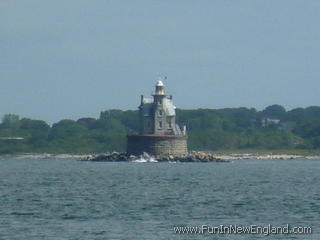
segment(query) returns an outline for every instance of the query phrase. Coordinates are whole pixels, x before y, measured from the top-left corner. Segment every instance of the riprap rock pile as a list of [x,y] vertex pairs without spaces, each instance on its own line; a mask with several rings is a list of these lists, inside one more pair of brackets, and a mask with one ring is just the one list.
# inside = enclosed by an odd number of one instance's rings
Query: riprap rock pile
[[202,162],[230,162],[229,160],[221,159],[216,157],[211,153],[201,152],[197,152],[193,151],[187,154],[179,156],[174,155],[158,156],[150,156],[149,154],[145,153],[139,156],[131,155],[124,153],[115,152],[96,155],[90,155],[80,160],[86,161],[107,162],[134,162],[142,160],[146,160],[146,162]]

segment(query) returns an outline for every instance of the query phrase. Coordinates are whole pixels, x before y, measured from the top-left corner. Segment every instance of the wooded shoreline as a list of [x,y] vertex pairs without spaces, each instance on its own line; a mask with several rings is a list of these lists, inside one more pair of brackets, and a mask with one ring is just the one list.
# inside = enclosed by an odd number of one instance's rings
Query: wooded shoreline
[[[200,109],[188,110],[176,109],[177,123],[182,126],[187,125],[188,149],[198,151],[249,151],[272,151],[276,150],[316,152],[320,153],[320,107],[298,108],[288,111],[279,105],[272,105],[261,111],[251,108]],[[102,112],[99,118],[86,117],[75,120],[65,119],[55,123],[51,126],[44,121],[25,118],[21,118],[17,115],[11,114],[4,115],[0,128],[0,154],[30,153],[73,154],[84,154],[109,152],[113,151],[122,152],[126,151],[126,135],[139,132],[139,116],[138,111],[107,110]]]

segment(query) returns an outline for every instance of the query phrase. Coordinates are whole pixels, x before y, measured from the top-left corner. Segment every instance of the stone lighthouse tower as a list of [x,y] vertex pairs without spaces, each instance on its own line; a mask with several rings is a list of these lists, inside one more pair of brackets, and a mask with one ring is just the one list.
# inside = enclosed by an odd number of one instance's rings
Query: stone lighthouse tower
[[127,140],[127,153],[136,155],[145,152],[155,156],[166,156],[170,155],[177,156],[182,156],[187,154],[187,136],[185,130],[181,131],[180,127],[176,123],[176,118],[175,107],[172,101],[172,96],[167,96],[165,92],[165,87],[162,81],[158,81],[155,87],[155,91],[151,98],[145,98],[142,94],[139,108],[140,120],[140,130],[139,134],[133,135],[128,135]]

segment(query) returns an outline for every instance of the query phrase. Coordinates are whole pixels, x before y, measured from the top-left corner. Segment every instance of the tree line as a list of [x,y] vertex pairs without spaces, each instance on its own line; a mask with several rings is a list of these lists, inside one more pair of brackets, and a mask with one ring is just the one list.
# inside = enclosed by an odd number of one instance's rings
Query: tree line
[[[190,150],[207,150],[211,151],[249,149],[247,150],[305,149],[309,150],[320,149],[320,107],[297,108],[289,111],[279,105],[272,105],[261,111],[251,108],[200,109],[189,110],[177,109],[177,121],[180,126],[186,125],[188,134],[188,146]],[[109,151],[126,151],[126,134],[139,132],[139,115],[138,111],[107,110],[102,112],[99,118],[82,118],[75,120],[64,119],[51,126],[44,121],[25,118],[21,118],[17,115],[11,114],[4,115],[0,127],[0,154],[15,153],[98,153]]]

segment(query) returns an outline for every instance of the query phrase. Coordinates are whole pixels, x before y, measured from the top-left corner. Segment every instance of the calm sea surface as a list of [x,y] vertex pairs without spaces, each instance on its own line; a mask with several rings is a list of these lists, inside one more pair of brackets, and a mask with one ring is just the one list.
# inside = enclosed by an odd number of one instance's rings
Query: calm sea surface
[[[111,163],[81,162],[76,160],[42,159],[20,159],[8,158],[0,158],[0,239],[26,239],[30,240],[47,239],[84,239],[88,240],[101,239],[210,239],[320,239],[320,160],[241,160],[230,163]],[[226,225],[248,226],[252,225],[265,226],[284,226],[288,224],[293,227],[311,226],[314,234],[304,235],[271,235],[267,237],[262,234],[221,235],[205,234],[174,234],[174,226],[196,227],[204,225],[212,226]]]

